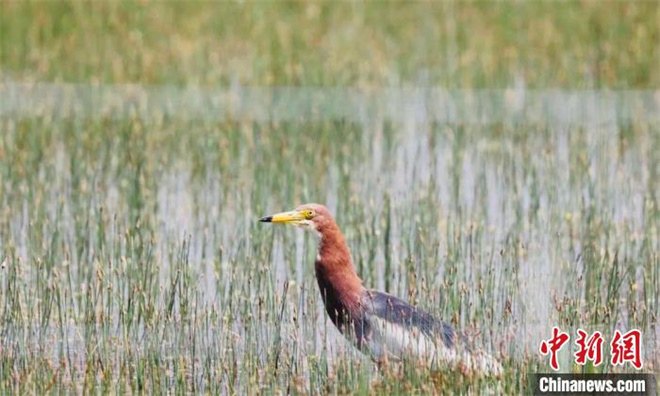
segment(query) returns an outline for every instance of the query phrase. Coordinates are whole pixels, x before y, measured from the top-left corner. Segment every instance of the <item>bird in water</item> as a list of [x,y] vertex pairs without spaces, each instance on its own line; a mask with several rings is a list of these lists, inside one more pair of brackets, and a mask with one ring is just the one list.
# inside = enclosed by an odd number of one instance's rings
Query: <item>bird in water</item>
[[297,225],[313,232],[318,238],[318,252],[315,263],[316,276],[323,301],[328,315],[338,330],[362,352],[368,355],[379,364],[411,358],[427,364],[459,370],[467,375],[486,376],[500,376],[502,369],[498,361],[489,355],[467,345],[465,339],[448,324],[390,294],[365,288],[355,269],[349,249],[341,232],[328,209],[323,205],[311,203],[302,205],[292,211],[275,214],[261,218],[260,222]]

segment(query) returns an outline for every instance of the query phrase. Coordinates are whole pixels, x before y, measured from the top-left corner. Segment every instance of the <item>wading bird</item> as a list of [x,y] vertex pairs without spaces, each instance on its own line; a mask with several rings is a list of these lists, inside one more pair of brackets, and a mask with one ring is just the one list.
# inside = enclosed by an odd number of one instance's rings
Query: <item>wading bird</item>
[[260,222],[288,224],[300,226],[314,233],[318,238],[318,252],[315,264],[316,276],[327,313],[338,330],[361,351],[380,364],[391,360],[396,361],[412,358],[427,364],[458,369],[467,375],[488,376],[500,376],[501,365],[491,356],[468,346],[464,339],[453,328],[423,311],[387,293],[366,289],[355,270],[349,249],[339,228],[327,208],[319,204],[304,204],[294,210],[261,218]]

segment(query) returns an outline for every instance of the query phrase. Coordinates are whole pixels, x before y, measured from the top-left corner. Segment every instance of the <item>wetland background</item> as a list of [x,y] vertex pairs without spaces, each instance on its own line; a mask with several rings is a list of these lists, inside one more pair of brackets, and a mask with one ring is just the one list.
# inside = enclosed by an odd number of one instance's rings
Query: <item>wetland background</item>
[[[258,217],[311,201],[328,205],[345,234],[364,284],[398,295],[470,333],[503,362],[506,372],[499,389],[512,395],[530,390],[526,374],[550,369],[536,350],[555,324],[575,337],[575,329],[601,330],[607,339],[615,329],[643,331],[645,371],[657,372],[660,304],[660,5],[653,1],[412,2],[141,2],[123,1],[3,1],[0,9],[0,389],[12,393],[56,391],[246,393],[479,392],[493,387],[492,382],[420,371],[408,364],[381,372],[345,342],[325,316],[313,274],[315,242],[298,230],[259,226]],[[575,368],[567,348],[560,354],[562,371],[612,371],[610,366]]]

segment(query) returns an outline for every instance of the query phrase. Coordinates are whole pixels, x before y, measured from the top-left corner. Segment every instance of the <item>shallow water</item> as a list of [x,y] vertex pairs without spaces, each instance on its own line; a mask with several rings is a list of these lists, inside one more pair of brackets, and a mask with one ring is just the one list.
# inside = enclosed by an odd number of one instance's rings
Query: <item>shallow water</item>
[[[21,275],[12,281],[7,269],[2,272],[4,298],[10,282],[23,291],[24,306],[36,307],[23,323],[5,320],[2,329],[12,329],[7,344],[25,352],[37,346],[20,341],[46,327],[53,347],[46,356],[59,356],[65,347],[82,365],[99,345],[114,344],[114,362],[136,348],[175,359],[178,352],[202,361],[210,356],[242,362],[267,361],[275,344],[304,371],[310,356],[323,356],[330,363],[343,354],[357,355],[326,320],[313,276],[314,239],[298,231],[255,223],[262,214],[289,209],[308,200],[327,204],[344,230],[357,268],[367,285],[404,297],[463,329],[478,329],[477,341],[491,352],[534,359],[539,342],[554,325],[602,330],[643,328],[647,362],[658,360],[658,288],[660,135],[660,94],[656,91],[528,91],[523,88],[495,91],[460,91],[397,89],[364,92],[344,89],[234,87],[227,90],[134,86],[34,85],[4,83],[0,105],[4,147],[19,165],[5,164],[0,198],[5,214],[0,222],[0,251],[8,255],[9,266],[21,267]],[[50,289],[61,291],[60,316],[43,310]],[[131,308],[143,313],[130,328],[125,315]],[[283,314],[279,317],[284,283],[291,282]],[[25,132],[45,136],[25,146]],[[41,152],[39,161],[29,162],[30,150]],[[91,288],[101,294],[92,298],[85,292]],[[93,325],[85,321],[93,310]],[[615,311],[603,314],[606,305]],[[31,321],[40,318],[44,327]]]

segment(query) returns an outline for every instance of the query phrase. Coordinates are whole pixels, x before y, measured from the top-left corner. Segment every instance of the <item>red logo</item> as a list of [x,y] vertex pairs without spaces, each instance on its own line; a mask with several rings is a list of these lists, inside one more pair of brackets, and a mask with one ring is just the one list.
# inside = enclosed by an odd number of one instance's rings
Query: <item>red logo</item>
[[630,362],[635,368],[640,369],[642,368],[641,355],[641,332],[638,330],[632,330],[622,335],[620,331],[616,330],[610,345],[611,347],[611,361],[612,365],[622,365],[626,362]]
[[579,328],[577,332],[579,337],[575,342],[579,348],[575,355],[575,363],[579,365],[585,365],[588,360],[593,362],[594,366],[599,366],[602,362],[602,349],[603,339],[602,335],[599,331],[595,331],[591,336],[587,338],[587,333]]
[[[623,365],[627,362],[631,364],[638,370],[642,368],[642,358],[641,333],[639,330],[633,329],[624,334],[616,330],[610,343],[611,361],[612,366]],[[582,329],[577,329],[578,338],[575,342],[577,349],[574,355],[575,363],[579,365],[586,365],[588,361],[592,361],[594,366],[599,366],[603,361],[603,353],[602,348],[604,340],[602,332],[596,331],[590,335]],[[570,338],[569,334],[562,331],[557,327],[553,327],[553,336],[548,340],[542,340],[539,350],[543,356],[550,355],[550,365],[553,370],[558,371],[559,369],[557,355]]]
[[559,370],[559,366],[557,360],[557,353],[561,350],[564,345],[570,338],[568,334],[560,331],[558,327],[553,327],[553,337],[549,340],[542,340],[540,347],[540,354],[545,355],[551,354],[551,366],[555,371]]

